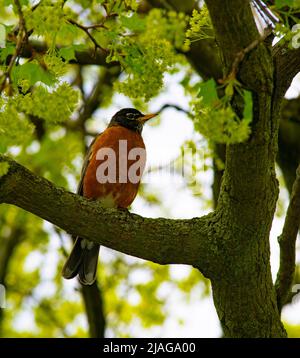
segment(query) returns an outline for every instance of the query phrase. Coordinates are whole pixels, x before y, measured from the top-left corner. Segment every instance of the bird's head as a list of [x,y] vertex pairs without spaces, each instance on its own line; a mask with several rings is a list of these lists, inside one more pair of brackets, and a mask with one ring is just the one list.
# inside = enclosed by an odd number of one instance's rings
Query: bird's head
[[116,113],[112,118],[109,124],[109,127],[119,125],[127,128],[136,132],[141,133],[143,128],[143,125],[150,119],[156,116],[157,114],[158,113],[144,115],[139,111],[135,109],[131,108],[124,108]]

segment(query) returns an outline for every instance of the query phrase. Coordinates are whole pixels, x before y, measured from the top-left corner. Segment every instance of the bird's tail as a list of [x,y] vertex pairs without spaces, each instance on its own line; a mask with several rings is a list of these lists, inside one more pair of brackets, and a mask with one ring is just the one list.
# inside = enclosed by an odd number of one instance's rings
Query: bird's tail
[[78,273],[80,282],[84,285],[92,285],[96,279],[97,267],[100,245],[82,238],[77,237],[75,243],[71,252],[67,260],[64,265],[62,272],[63,277],[68,279],[74,278]]

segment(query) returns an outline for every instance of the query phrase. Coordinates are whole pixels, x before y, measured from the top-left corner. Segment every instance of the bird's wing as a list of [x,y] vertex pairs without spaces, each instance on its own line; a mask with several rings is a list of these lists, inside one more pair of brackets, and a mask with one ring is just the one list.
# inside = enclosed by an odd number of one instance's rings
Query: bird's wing
[[102,133],[101,133],[95,137],[88,148],[83,164],[81,172],[80,180],[78,184],[77,190],[77,194],[82,195],[83,195],[83,183],[86,171],[90,161],[92,153],[92,147],[96,140]]

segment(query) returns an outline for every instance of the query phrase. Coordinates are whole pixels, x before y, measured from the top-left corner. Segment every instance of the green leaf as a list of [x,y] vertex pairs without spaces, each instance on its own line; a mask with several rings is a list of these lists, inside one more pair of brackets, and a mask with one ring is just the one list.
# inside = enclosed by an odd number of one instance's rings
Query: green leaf
[[217,100],[218,102],[218,97],[215,83],[213,79],[209,80],[200,84],[199,89],[199,96],[203,97],[202,98],[202,104],[205,106],[209,106],[213,105]]
[[50,86],[54,84],[56,80],[53,74],[50,73],[46,71],[39,65],[35,63],[32,63],[28,62],[20,66],[14,67],[12,74],[13,80],[17,84],[25,80],[29,81],[29,86],[33,85],[37,82],[42,82],[47,85]]
[[0,178],[6,174],[7,174],[7,173],[9,169],[9,164],[7,162],[3,162],[1,163],[0,164]]
[[138,14],[135,13],[130,16],[126,16],[124,15],[120,17],[121,24],[126,28],[130,30],[136,32],[134,31],[140,32],[146,29],[146,25],[144,20],[140,18]]
[[294,0],[275,0],[275,5],[277,8],[281,8],[285,6],[293,7],[294,3]]
[[3,48],[0,48],[0,61],[3,63],[5,63],[6,59],[9,55],[13,55],[15,51],[15,46],[11,44],[8,44],[7,47]]
[[76,106],[78,102],[78,93],[76,90],[66,83],[63,83],[55,89],[55,91],[50,92],[43,86],[37,86],[31,94],[24,96],[20,102],[21,110],[28,114],[32,114],[36,116],[45,120],[50,123],[60,123],[69,119]]
[[86,48],[86,46],[82,45],[74,45],[66,47],[60,49],[59,52],[59,56],[61,57],[68,62],[72,60],[76,60],[76,57],[75,52],[78,51],[85,50]]
[[72,60],[76,60],[75,51],[75,50],[73,46],[69,46],[71,47],[65,47],[59,50],[59,55],[68,62]]
[[1,151],[6,150],[8,146],[15,145],[13,146],[22,145],[29,140],[32,134],[34,126],[28,121],[28,118],[19,112],[16,105],[17,104],[15,98],[10,97],[5,105],[1,107],[0,114],[0,135]]

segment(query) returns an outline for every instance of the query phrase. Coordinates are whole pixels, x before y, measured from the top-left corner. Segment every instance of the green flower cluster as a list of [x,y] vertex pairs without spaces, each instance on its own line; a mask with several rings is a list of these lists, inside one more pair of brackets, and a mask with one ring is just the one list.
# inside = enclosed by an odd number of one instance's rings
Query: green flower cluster
[[30,93],[24,96],[19,96],[17,102],[20,110],[29,115],[33,115],[43,119],[47,122],[52,123],[59,123],[64,122],[70,119],[70,117],[75,109],[78,102],[78,92],[75,90],[67,83],[63,83],[51,92],[43,86],[38,86]]
[[221,100],[218,97],[216,86],[213,80],[208,81],[200,84],[198,93],[191,104],[194,117],[194,124],[195,130],[199,132],[211,141],[215,143],[222,143],[229,144],[240,143],[246,141],[250,134],[250,125],[252,118],[252,97],[251,93],[246,91],[242,93],[244,101],[243,119],[239,118],[230,105],[231,96],[224,96]]
[[15,146],[20,145],[30,140],[31,136],[33,132],[33,125],[31,124],[26,116],[18,111],[17,104],[14,98],[9,98],[6,103],[2,98],[0,105],[0,152],[6,153],[8,146]]
[[42,85],[35,87],[33,91],[25,95],[20,94],[10,97],[2,97],[0,104],[0,151],[5,152],[9,146],[21,145],[25,143],[31,138],[33,131],[33,125],[30,121],[30,116],[35,116],[43,119],[50,124],[60,123],[69,120],[78,102],[78,92],[66,83],[63,83],[51,92]]
[[239,143],[243,142],[247,140],[250,134],[249,119],[240,120],[234,112],[231,107],[227,107],[223,106],[217,109],[206,108],[202,108],[201,105],[202,104],[193,106],[193,111],[197,114],[195,117],[194,124],[195,130],[199,132],[212,141],[216,143],[221,143],[230,144]]
[[[134,14],[123,15],[120,19],[119,28],[106,34],[111,37],[107,47],[111,52],[107,60],[109,62],[118,60],[125,72],[125,76],[121,81],[116,83],[115,89],[132,98],[143,98],[147,101],[158,94],[163,85],[163,77],[166,72],[172,70],[177,62],[180,62],[180,56],[176,54],[175,48],[182,48],[185,36],[186,18],[185,14],[178,14],[174,12],[168,12],[154,8],[144,19]],[[121,36],[117,35],[120,31],[126,35]],[[105,35],[104,31],[101,35]]]
[[171,44],[166,39],[158,39],[154,37],[143,36],[139,39],[139,43],[134,43],[133,39],[128,39],[127,44],[122,46],[122,54],[116,53],[116,57],[126,71],[126,76],[124,80],[116,83],[115,88],[118,91],[132,98],[139,98],[144,97],[146,102],[147,101],[158,94],[163,85],[163,78],[164,74],[175,62],[175,55]]
[[200,11],[195,9],[193,11],[189,21],[189,27],[186,32],[186,39],[184,45],[186,50],[190,49],[191,42],[198,41],[204,39],[210,38],[214,38],[213,29],[209,15],[208,8],[204,5]]
[[158,38],[163,38],[169,41],[176,48],[182,50],[184,45],[186,33],[186,28],[188,24],[189,17],[183,13],[178,13],[174,11],[167,11],[160,9],[152,9],[146,18],[146,32],[150,33]]
[[60,29],[64,21],[63,1],[61,0],[54,1],[48,0],[43,0],[33,9],[30,7],[27,8],[24,14],[24,16],[27,28],[29,30],[33,29],[35,35],[42,36],[53,38]]

